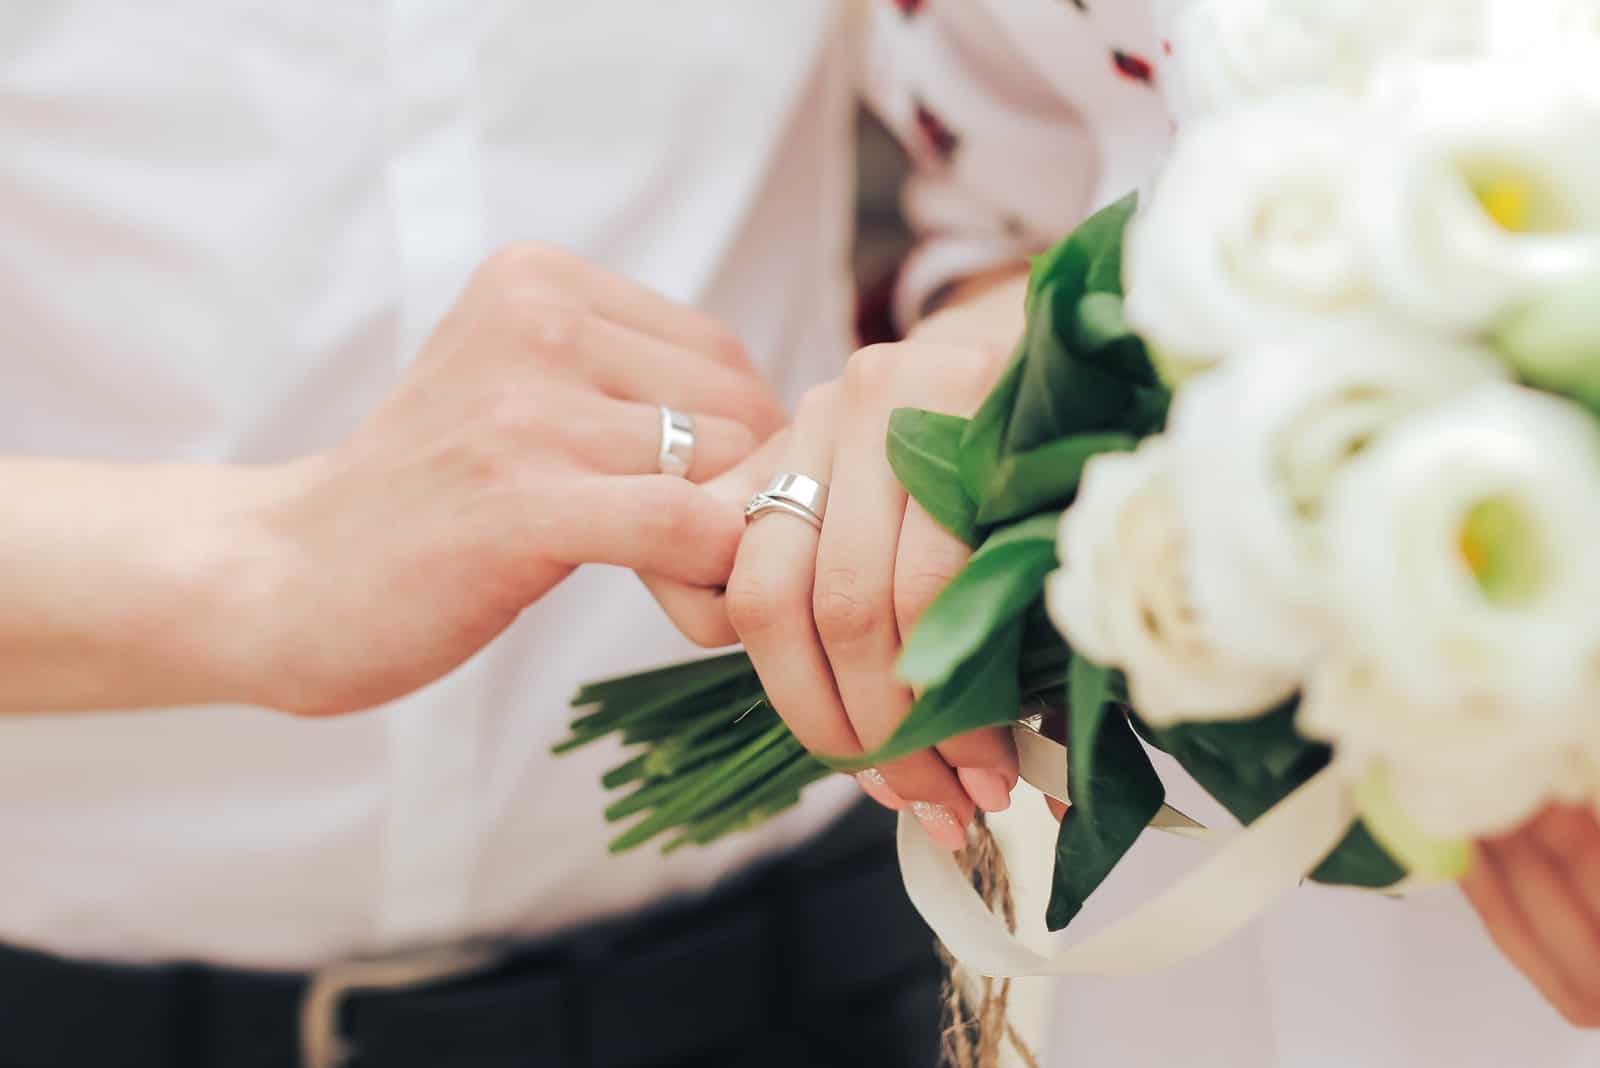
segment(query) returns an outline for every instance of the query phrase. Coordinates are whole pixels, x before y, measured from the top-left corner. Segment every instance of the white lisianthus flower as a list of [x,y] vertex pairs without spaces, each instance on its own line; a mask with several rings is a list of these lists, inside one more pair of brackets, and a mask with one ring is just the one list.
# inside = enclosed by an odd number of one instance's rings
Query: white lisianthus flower
[[[1555,55],[1565,56],[1600,46],[1600,0],[1489,0],[1488,38],[1492,52],[1524,59],[1548,61]],[[1592,69],[1585,74],[1593,77]]]
[[1059,550],[1062,566],[1047,582],[1047,603],[1052,619],[1073,648],[1098,663],[1125,671],[1134,705],[1150,723],[1161,726],[1183,721],[1246,718],[1273,706],[1294,692],[1295,679],[1233,656],[1216,646],[1192,609],[1186,589],[1187,561],[1173,493],[1170,446],[1163,438],[1151,438],[1132,453],[1101,455],[1087,465],[1077,499],[1063,518]]
[[1600,527],[1600,429],[1587,411],[1569,401],[1508,383],[1489,383],[1406,420],[1349,463],[1328,492],[1324,522],[1330,596],[1352,655],[1371,666],[1382,686],[1404,701],[1434,706],[1506,701],[1510,705],[1556,706],[1593,697],[1600,665],[1600,556],[1594,542]]
[[1358,222],[1382,299],[1397,311],[1432,328],[1479,334],[1518,306],[1567,281],[1600,268],[1600,109],[1586,102],[1565,73],[1530,63],[1494,63],[1416,66],[1391,70],[1374,90],[1369,145],[1361,154]]
[[1499,323],[1493,341],[1498,351],[1528,385],[1574,397],[1593,408],[1600,408],[1600,270],[1553,288]]
[[1418,702],[1386,688],[1371,664],[1335,657],[1320,665],[1307,681],[1296,721],[1304,734],[1335,744],[1340,764],[1353,780],[1378,769],[1402,811],[1419,829],[1437,838],[1481,837],[1512,831],[1548,803],[1591,801],[1596,795],[1596,763],[1583,741],[1600,713],[1588,702],[1541,703],[1482,699],[1454,702]]
[[1326,565],[1321,522],[1328,487],[1348,462],[1400,420],[1430,404],[1506,374],[1489,351],[1393,331],[1355,330],[1317,333],[1248,350],[1214,372],[1190,382],[1177,394],[1169,424],[1178,501],[1190,559],[1190,589],[1196,609],[1223,646],[1291,674],[1303,670],[1329,637],[1331,623],[1326,608]]
[[1211,365],[1253,343],[1371,314],[1374,304],[1370,273],[1355,227],[1353,157],[1365,134],[1361,108],[1347,100],[1324,94],[1296,94],[1197,124],[1181,133],[1167,169],[1130,226],[1125,249],[1126,316],[1149,345],[1169,380]]
[[1183,119],[1223,112],[1288,91],[1300,89],[1327,89],[1358,95],[1365,90],[1375,69],[1394,59],[1477,55],[1484,49],[1488,23],[1485,0],[1196,0],[1177,17],[1173,31],[1176,65],[1173,107]]
[[1550,75],[1562,79],[1593,108],[1600,109],[1600,79],[1595,76],[1600,66],[1600,0],[1491,0],[1490,42],[1492,54],[1539,66]]

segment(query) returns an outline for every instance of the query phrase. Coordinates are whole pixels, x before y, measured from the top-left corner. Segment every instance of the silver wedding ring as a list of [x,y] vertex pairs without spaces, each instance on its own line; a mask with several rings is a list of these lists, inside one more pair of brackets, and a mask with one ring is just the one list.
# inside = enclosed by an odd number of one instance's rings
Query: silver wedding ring
[[752,497],[745,510],[747,523],[769,512],[781,512],[800,519],[821,531],[828,495],[828,486],[801,474],[783,473],[774,477],[765,490]]
[[680,478],[687,478],[693,461],[696,446],[694,417],[665,406],[660,406],[660,441],[658,453],[659,473]]

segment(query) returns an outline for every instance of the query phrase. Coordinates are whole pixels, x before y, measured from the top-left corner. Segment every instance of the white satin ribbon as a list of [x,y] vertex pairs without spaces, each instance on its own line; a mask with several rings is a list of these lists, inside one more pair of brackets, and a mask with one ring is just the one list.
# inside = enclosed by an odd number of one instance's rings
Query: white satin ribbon
[[1214,946],[1249,922],[1277,897],[1298,884],[1339,844],[1357,817],[1346,781],[1330,768],[1318,774],[1250,826],[1229,838],[1212,857],[1132,915],[1049,957],[1026,946],[984,904],[952,854],[936,847],[909,813],[900,814],[897,838],[902,876],[911,901],[953,956],[974,973],[999,978],[1045,975],[1127,976],[1171,966]]

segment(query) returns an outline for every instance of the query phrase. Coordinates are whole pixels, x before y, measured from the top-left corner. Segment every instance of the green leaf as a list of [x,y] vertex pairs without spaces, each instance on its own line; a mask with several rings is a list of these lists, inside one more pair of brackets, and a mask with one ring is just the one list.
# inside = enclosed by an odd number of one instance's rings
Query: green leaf
[[1142,342],[1129,328],[1123,316],[1123,302],[1122,297],[1106,293],[1090,293],[1082,298],[1072,313],[1071,349],[1083,358],[1125,380],[1146,386],[1160,386],[1159,375]]
[[1312,881],[1328,885],[1361,887],[1371,889],[1382,889],[1396,885],[1406,877],[1407,873],[1373,837],[1363,822],[1357,822],[1349,833],[1322,864],[1310,874]]
[[1091,775],[1068,783],[1073,802],[1061,824],[1057,845],[1052,892],[1045,919],[1052,932],[1067,926],[1156,815],[1165,799],[1163,786],[1126,717],[1117,714],[1103,723],[1095,738]]
[[969,423],[960,444],[959,468],[964,489],[970,499],[981,503],[992,482],[995,469],[1002,459],[1010,419],[1023,379],[1026,341],[1020,344],[1011,364]]
[[976,521],[976,504],[966,492],[959,471],[960,444],[969,421],[959,417],[904,407],[892,413],[887,436],[887,459],[902,487],[939,524],[969,546],[980,544]]
[[[1001,458],[1081,433],[1101,431],[1121,431],[1142,435],[1156,429],[1164,418],[1169,399],[1165,388],[1145,383],[1155,375],[1139,351],[1135,366],[1127,368],[1128,359],[1121,354],[1081,354],[1070,348],[1070,317],[1077,306],[1052,283],[1040,294],[1039,307],[1028,323],[1021,379],[1006,428]],[[981,510],[992,491],[992,479],[977,499]],[[1046,312],[1056,306],[1059,313]]]
[[916,701],[906,719],[882,747],[858,757],[826,757],[823,761],[838,771],[858,771],[937,745],[953,737],[984,727],[1005,725],[1015,720],[1021,701],[1018,672],[1024,623],[1018,618],[990,636],[983,646],[960,666],[945,684],[929,689]]
[[1095,782],[1097,745],[1109,700],[1112,671],[1094,663],[1085,656],[1074,655],[1069,669],[1067,707],[1069,768],[1068,773],[1069,798],[1074,806],[1083,806],[1085,817],[1093,819],[1094,791],[1088,787]]
[[1095,292],[1122,293],[1121,264],[1125,231],[1137,208],[1137,194],[1130,194],[1087,219],[1066,238],[1032,261],[1027,299],[1030,313],[1037,295],[1047,283],[1067,279],[1080,293]]
[[1118,432],[1075,435],[1031,450],[1006,456],[994,470],[988,495],[977,515],[977,522],[986,525],[1002,523],[1043,510],[1064,508],[1076,493],[1085,464],[1095,455],[1115,451],[1130,451],[1137,446],[1138,438]]
[[1035,516],[994,533],[924,613],[908,640],[898,665],[899,676],[911,686],[926,688],[942,685],[1001,628],[1020,618],[1041,594],[1045,576],[1056,567],[1056,538],[1059,525],[1059,512]]
[[1086,293],[1108,293],[1121,297],[1124,291],[1122,263],[1126,232],[1137,210],[1138,200],[1137,193],[1131,193],[1093,216],[1080,227],[1076,235],[1090,250],[1089,261],[1082,286]]
[[[1293,725],[1297,704],[1292,701],[1266,714],[1249,720],[1185,725],[1157,731],[1144,726],[1202,787],[1240,821],[1248,825],[1328,765],[1332,750],[1302,737]],[[1391,886],[1405,877],[1405,870],[1377,844],[1363,824],[1358,823],[1310,878],[1321,883],[1377,888]]]
[[[1025,305],[1026,333],[1012,364],[968,426],[961,445],[960,471],[967,494],[982,506],[989,491],[995,469],[1007,454],[1044,444],[1062,434],[1037,423],[1037,408],[1053,399],[1032,394],[1041,383],[1052,382],[1071,393],[1072,383],[1056,381],[1060,376],[1051,363],[1070,355],[1058,338],[1067,338],[1079,302],[1087,293],[1121,293],[1121,263],[1123,234],[1138,202],[1136,196],[1130,196],[1092,216],[1059,243],[1033,261]],[[1122,429],[1114,422],[1076,429]],[[1081,404],[1094,412],[1097,399],[1086,396]],[[1034,349],[1048,338],[1053,346],[1041,352]],[[1012,426],[1020,417],[1024,424],[1020,431]],[[1032,385],[1024,386],[1025,377],[1032,378]],[[1028,371],[1029,364],[1042,364]]]
[[1076,351],[1094,352],[1119,343],[1135,335],[1127,323],[1123,313],[1123,300],[1116,293],[1086,293],[1078,303],[1073,317],[1071,343]]

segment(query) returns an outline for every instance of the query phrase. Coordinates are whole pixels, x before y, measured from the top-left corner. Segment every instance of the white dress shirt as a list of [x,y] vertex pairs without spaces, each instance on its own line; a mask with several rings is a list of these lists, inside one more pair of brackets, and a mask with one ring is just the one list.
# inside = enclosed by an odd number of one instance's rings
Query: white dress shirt
[[[29,0],[0,8],[0,452],[133,460],[272,461],[336,442],[386,393],[476,264],[501,244],[530,237],[560,244],[729,321],[787,398],[837,372],[850,348],[849,250],[853,176],[853,49],[841,41],[842,6],[826,0],[752,4],[744,0],[536,0],[127,4],[117,0]],[[784,848],[823,823],[855,792],[843,779],[817,788],[792,817],[710,850],[608,857],[598,774],[619,760],[614,750],[550,758],[580,680],[691,656],[631,574],[596,569],[580,573],[459,672],[379,713],[315,723],[244,707],[8,720],[0,725],[0,940],[73,955],[134,960],[181,958],[285,969],[473,935],[536,935],[706,884],[756,854]]]

